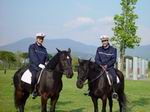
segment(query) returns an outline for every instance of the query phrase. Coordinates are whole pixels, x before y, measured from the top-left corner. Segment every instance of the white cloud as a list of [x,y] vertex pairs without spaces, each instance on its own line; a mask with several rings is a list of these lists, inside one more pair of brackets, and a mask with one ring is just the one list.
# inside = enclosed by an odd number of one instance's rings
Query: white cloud
[[113,25],[114,24],[113,17],[109,16],[105,16],[107,17],[100,18],[98,19],[98,23],[102,25]]
[[113,23],[113,17],[109,16],[105,17],[98,19],[98,22],[103,23]]
[[[113,33],[112,28],[114,27],[114,23],[113,18],[114,17],[109,16],[105,17],[97,19],[93,19],[89,17],[78,17],[75,19],[66,23],[65,25],[63,34],[60,35],[66,37],[85,43],[95,45],[99,45],[100,42],[99,41],[98,36],[105,34],[111,36],[109,37],[113,36]],[[150,27],[146,27],[141,25],[138,25],[138,29],[139,28],[137,32],[138,34],[141,38],[141,45],[143,45],[150,44]],[[83,29],[81,29],[79,28],[85,25],[90,25]],[[74,29],[72,30],[70,30],[70,29]],[[69,29],[68,31],[68,27]]]
[[95,22],[92,18],[84,17],[77,17],[77,18],[66,23],[63,25],[67,28],[76,28],[86,25],[90,25],[95,23]]
[[77,17],[77,18],[66,23],[64,25],[65,28],[70,28],[75,29],[73,28],[78,28],[85,25],[94,25],[90,27],[97,27],[99,25],[113,25],[113,17],[109,16],[106,17],[100,18],[96,20],[95,18],[95,20],[89,17]]
[[[77,18],[68,22],[64,25],[64,35],[62,36],[67,37],[69,37],[70,38],[84,43],[96,45],[99,45],[99,40],[98,36],[105,34],[112,36],[113,18],[114,17],[105,17],[97,19],[93,19],[89,17],[77,17]],[[85,28],[82,28],[82,26],[85,26]]]
[[[64,33],[65,36],[74,39],[78,41],[80,41],[84,43],[93,44],[97,45],[98,43],[99,45],[99,38],[97,38],[101,35],[105,35],[104,34],[111,36],[113,35],[112,29],[113,27],[113,17],[109,16],[105,17],[97,19],[93,19],[89,17],[77,17],[76,19],[69,22],[65,24]],[[85,26],[85,28],[82,28],[82,26]],[[88,25],[90,26],[87,26]]]

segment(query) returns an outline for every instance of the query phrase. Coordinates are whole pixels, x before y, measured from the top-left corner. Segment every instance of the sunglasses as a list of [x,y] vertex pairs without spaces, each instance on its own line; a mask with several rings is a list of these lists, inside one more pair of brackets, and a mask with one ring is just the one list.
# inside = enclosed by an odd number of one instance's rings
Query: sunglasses
[[100,42],[105,42],[109,40],[103,40]]
[[44,38],[39,38],[41,37],[37,38],[37,39],[42,40],[44,40]]

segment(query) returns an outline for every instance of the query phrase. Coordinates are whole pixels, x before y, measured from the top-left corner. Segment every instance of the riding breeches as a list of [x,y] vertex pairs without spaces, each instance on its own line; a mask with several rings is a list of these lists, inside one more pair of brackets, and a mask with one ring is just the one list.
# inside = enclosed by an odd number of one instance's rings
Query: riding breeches
[[37,80],[37,73],[38,71],[34,69],[30,69],[30,70],[32,74],[32,85],[34,86],[36,84]]
[[116,83],[117,82],[116,71],[114,68],[112,68],[108,70],[109,74],[112,76],[113,82],[114,83]]

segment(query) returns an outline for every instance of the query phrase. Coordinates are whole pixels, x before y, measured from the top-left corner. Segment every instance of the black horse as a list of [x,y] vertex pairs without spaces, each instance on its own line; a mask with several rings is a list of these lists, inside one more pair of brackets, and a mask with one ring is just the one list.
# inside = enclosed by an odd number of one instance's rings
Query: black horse
[[[59,97],[59,94],[62,89],[62,77],[63,73],[67,75],[65,76],[68,78],[72,78],[73,74],[72,65],[72,59],[70,55],[71,51],[71,49],[68,49],[68,51],[61,51],[58,49],[57,48],[58,53],[49,61],[42,73],[41,78],[38,84],[37,88],[38,92],[41,97],[41,112],[47,112],[47,102],[48,98],[51,98],[51,101],[50,112],[55,112],[55,106]],[[19,108],[19,112],[24,112],[24,107],[27,99],[32,91],[33,91],[32,86],[31,86],[28,84],[21,81],[21,77],[24,72],[28,67],[26,67],[18,70],[15,74],[13,78],[14,86],[15,90],[14,93],[14,97],[16,108]],[[37,74],[40,74],[40,70],[39,73]]]
[[[112,100],[112,94],[113,90],[109,83],[107,78],[106,73],[101,67],[94,62],[92,62],[89,60],[83,60],[79,59],[78,62],[79,62],[78,71],[78,75],[76,84],[79,89],[83,88],[84,83],[88,78],[88,84],[90,92],[89,95],[90,95],[94,105],[94,112],[98,112],[98,98],[101,98],[102,102],[102,112],[106,112],[107,97],[109,101],[110,112],[112,112],[113,101]],[[121,71],[117,70],[116,71],[118,76],[120,80],[120,83],[116,85],[115,89],[118,94],[118,99],[120,110],[120,112],[124,112],[126,107],[126,97],[124,91],[124,77]]]

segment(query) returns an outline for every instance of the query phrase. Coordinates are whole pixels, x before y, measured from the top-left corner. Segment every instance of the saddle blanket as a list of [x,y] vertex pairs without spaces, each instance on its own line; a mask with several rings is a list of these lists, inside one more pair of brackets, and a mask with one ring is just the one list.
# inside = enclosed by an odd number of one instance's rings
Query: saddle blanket
[[26,83],[31,84],[32,74],[28,68],[23,74],[21,78],[22,81]]
[[[107,71],[106,75],[109,83],[109,85],[113,85],[112,84],[109,73]],[[120,83],[119,77],[117,76],[116,75],[117,80],[117,84]]]

